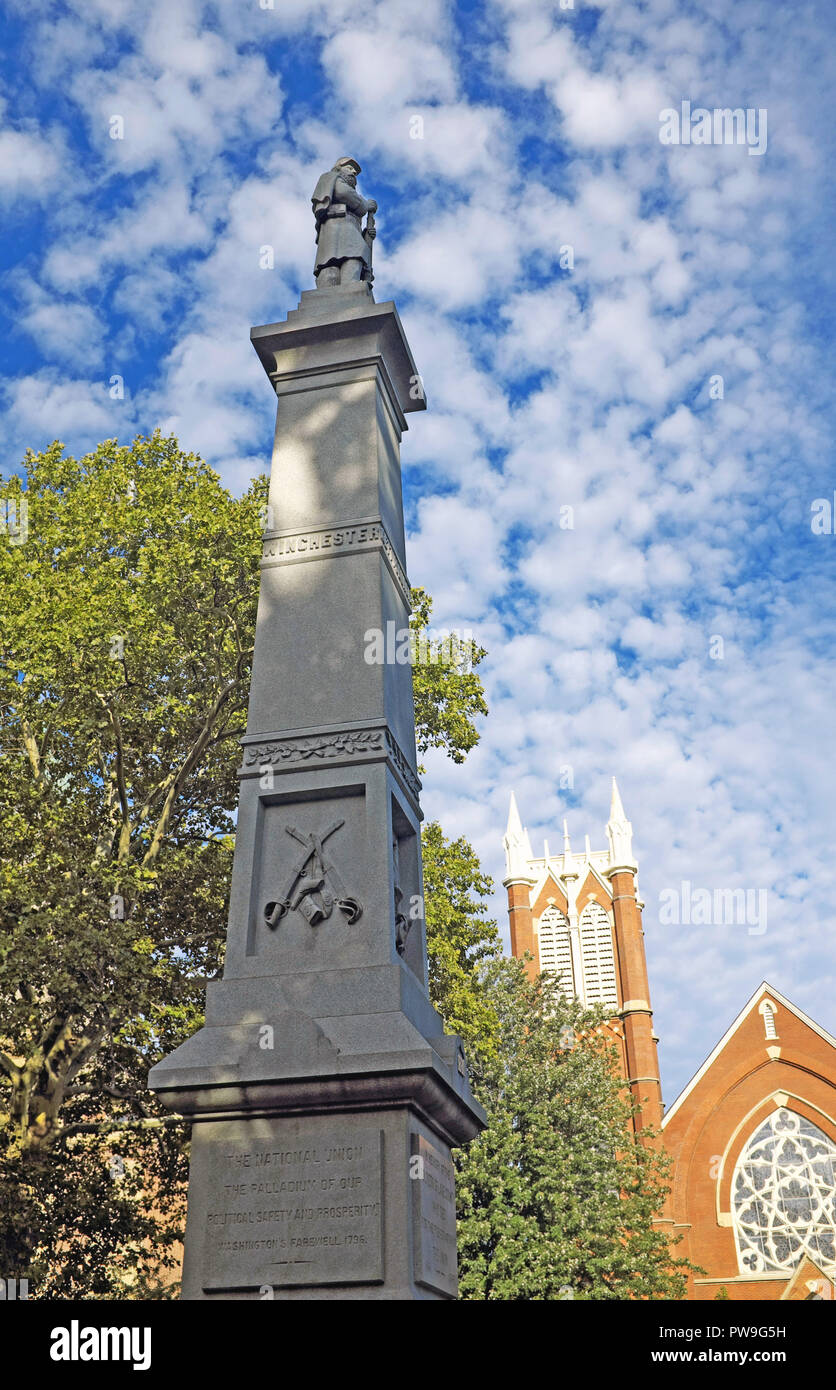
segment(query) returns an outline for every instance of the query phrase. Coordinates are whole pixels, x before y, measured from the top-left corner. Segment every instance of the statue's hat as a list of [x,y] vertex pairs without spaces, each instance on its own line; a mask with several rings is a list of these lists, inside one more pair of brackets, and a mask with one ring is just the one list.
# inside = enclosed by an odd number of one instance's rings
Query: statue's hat
[[350,157],[343,157],[338,160],[333,167],[338,168],[349,164],[357,175],[362,171],[361,167],[357,161]]

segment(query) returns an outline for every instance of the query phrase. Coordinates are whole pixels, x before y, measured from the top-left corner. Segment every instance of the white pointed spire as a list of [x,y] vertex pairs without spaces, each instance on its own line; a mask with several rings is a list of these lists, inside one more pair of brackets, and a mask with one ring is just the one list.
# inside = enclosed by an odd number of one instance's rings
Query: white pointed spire
[[510,801],[508,819],[506,830],[506,837],[517,836],[522,836],[523,830],[522,824],[514,792],[512,791],[510,797]]
[[506,881],[517,878],[531,879],[529,862],[533,857],[527,830],[523,827],[517,805],[515,796],[512,790],[510,801],[507,827],[503,842],[506,858]]
[[549,862],[550,858],[550,854],[549,843],[547,839],[544,839],[544,859],[546,870],[548,871]]
[[589,835],[587,834],[585,837],[585,854],[587,861],[591,861],[591,847]]
[[577,876],[577,871],[575,867],[574,858],[571,848],[567,822],[564,818],[563,825],[563,834],[564,844],[562,877],[565,879],[572,878]]
[[627,819],[623,806],[615,777],[613,777],[610,816],[607,828],[607,832],[610,844],[610,870],[618,868],[626,868],[635,872],[637,868],[632,852],[632,825]]
[[612,788],[610,818],[611,822],[626,821],[626,817],[620,795],[615,776],[612,777]]

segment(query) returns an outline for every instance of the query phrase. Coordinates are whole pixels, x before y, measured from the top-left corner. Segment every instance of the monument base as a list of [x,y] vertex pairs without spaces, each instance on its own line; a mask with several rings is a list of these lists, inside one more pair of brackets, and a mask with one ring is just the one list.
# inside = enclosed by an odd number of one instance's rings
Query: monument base
[[[451,1299],[457,1295],[455,1187],[451,1148],[476,1136],[485,1118],[470,1092],[460,1040],[441,1031],[441,1020],[404,964],[372,970],[290,980],[220,981],[208,988],[207,1025],[154,1069],[151,1082],[163,1103],[194,1119],[182,1291],[183,1299]],[[288,995],[337,1005],[341,1012],[315,1018],[298,1007],[287,1008]],[[259,1009],[260,995],[273,998],[273,1010]]]
[[196,1122],[193,1128],[189,1210],[182,1292],[183,1299],[431,1299],[456,1297],[456,1234],[454,1178],[449,1148],[409,1108],[298,1117],[267,1116]]

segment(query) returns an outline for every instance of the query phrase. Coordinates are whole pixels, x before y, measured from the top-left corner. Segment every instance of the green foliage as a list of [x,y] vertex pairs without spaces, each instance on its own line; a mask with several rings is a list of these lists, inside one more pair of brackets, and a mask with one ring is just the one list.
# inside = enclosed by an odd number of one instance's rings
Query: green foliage
[[488,919],[484,895],[491,893],[492,883],[483,873],[478,859],[466,839],[446,840],[437,822],[424,827],[422,839],[430,994],[443,1017],[448,1031],[462,1037],[469,1054],[495,1053],[499,1016],[484,982],[483,964],[501,956],[501,944],[495,921]]
[[470,1068],[474,1090],[489,1114],[489,1127],[477,1140],[456,1153],[461,1298],[484,1300],[676,1299],[685,1296],[684,1262],[675,1260],[665,1234],[651,1223],[664,1201],[669,1163],[657,1146],[636,1141],[630,1129],[631,1112],[600,1015],[565,1000],[545,976],[532,985],[519,960],[489,962],[484,983],[499,1020],[496,1052],[481,1050]]
[[[413,668],[413,689],[415,704],[417,748],[420,755],[432,747],[441,748],[457,763],[462,763],[470,750],[478,743],[479,736],[473,717],[488,713],[481,680],[474,669],[486,655],[486,651],[471,640],[449,635],[446,645],[436,639],[425,643],[429,660],[418,661]],[[423,588],[413,586],[411,626],[417,636],[431,630],[432,600]]]
[[[204,463],[157,435],[123,447],[108,441],[80,461],[66,457],[60,444],[26,459],[28,536],[22,544],[0,543],[0,601],[2,624],[0,804],[0,1065],[3,1080],[0,1142],[19,1200],[7,1208],[1,1259],[8,1274],[30,1271],[37,1294],[102,1296],[123,1286],[118,1262],[95,1259],[102,1243],[112,1252],[150,1239],[165,1226],[166,1190],[183,1175],[183,1134],[146,1091],[147,1068],[200,1024],[205,980],[220,969],[236,788],[237,738],[244,729],[257,590],[263,479],[236,501]],[[110,1178],[113,1146],[131,1127],[144,1178]],[[16,494],[18,478],[2,485],[3,496]],[[142,1195],[157,1192],[153,1214]],[[58,1284],[53,1251],[62,1248]]]

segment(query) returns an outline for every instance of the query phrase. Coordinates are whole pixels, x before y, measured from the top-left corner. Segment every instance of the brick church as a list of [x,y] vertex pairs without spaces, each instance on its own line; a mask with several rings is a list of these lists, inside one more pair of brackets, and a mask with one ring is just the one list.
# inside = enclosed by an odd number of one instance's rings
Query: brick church
[[534,856],[513,795],[504,842],[512,953],[530,957],[529,970],[556,973],[563,989],[587,1003],[606,1007],[621,1069],[638,1110],[635,1127],[657,1130],[673,1162],[670,1197],[659,1222],[683,1238],[677,1251],[705,1272],[690,1278],[688,1298],[709,1301],[719,1296],[738,1300],[833,1299],[836,1276],[836,1039],[769,984],[761,983],[678,1098],[665,1108],[657,1052],[631,828],[614,779],[606,849],[573,851],[564,821],[562,853],[552,853],[546,841],[541,858]]

